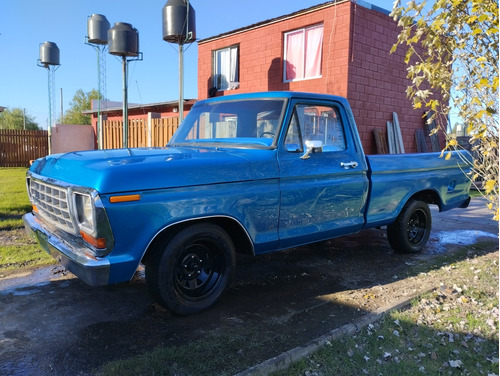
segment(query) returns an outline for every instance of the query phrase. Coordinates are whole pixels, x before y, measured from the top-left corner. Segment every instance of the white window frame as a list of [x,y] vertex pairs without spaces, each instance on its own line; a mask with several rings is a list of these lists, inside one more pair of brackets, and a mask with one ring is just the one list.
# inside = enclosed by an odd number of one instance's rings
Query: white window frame
[[[231,90],[239,88],[239,44],[216,50],[213,51],[213,86],[217,88],[218,91]],[[221,57],[222,53],[227,53],[227,61],[221,61]],[[223,84],[219,77],[225,77]],[[225,63],[226,68],[221,67]],[[226,72],[220,72],[223,68]]]
[[[322,52],[323,45],[322,40],[319,46],[321,50],[319,55],[320,63],[320,71],[319,75],[311,76],[305,76],[306,60],[306,40],[305,36],[307,31],[312,29],[319,28],[323,29],[323,23],[297,29],[284,33],[284,51],[283,74],[283,82],[289,82],[306,80],[320,78],[322,77],[322,62],[323,50]],[[302,41],[302,74],[300,78],[287,79],[287,62],[288,48],[287,37],[291,34],[295,34],[299,32],[301,32],[303,36]],[[323,34],[322,39],[323,41]]]

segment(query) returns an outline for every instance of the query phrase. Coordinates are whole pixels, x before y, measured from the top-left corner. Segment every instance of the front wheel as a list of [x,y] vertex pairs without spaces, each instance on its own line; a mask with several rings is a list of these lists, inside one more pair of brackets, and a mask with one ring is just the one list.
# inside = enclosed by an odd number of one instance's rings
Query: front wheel
[[410,200],[405,206],[394,223],[387,226],[387,233],[389,242],[394,251],[400,253],[418,253],[424,248],[430,236],[432,224],[431,212],[428,206],[425,202],[417,200]]
[[235,261],[235,253],[233,243],[225,231],[216,225],[208,224],[197,224],[184,229],[171,238],[167,244],[159,244],[153,252],[152,257],[146,265],[146,279],[150,291],[160,305],[179,315],[187,315],[197,313],[207,309],[216,303],[228,285],[234,269]]

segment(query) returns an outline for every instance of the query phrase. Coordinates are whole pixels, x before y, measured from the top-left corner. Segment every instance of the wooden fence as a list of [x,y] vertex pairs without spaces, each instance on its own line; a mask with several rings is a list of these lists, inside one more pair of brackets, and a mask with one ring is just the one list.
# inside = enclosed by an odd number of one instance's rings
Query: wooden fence
[[[164,147],[178,128],[179,122],[179,118],[160,118],[158,119],[129,119],[128,138],[128,147]],[[123,147],[123,121],[103,121],[103,149],[114,149]]]
[[[49,154],[49,136],[48,131],[40,130],[0,130],[0,167],[28,167],[31,161],[45,156]],[[167,118],[153,119],[129,119],[128,147],[161,147],[166,145],[177,129],[179,124],[179,118]],[[123,123],[120,121],[103,121],[103,149],[114,149],[123,147]]]
[[0,130],[0,167],[28,167],[31,161],[49,154],[49,140],[48,131],[40,130]]

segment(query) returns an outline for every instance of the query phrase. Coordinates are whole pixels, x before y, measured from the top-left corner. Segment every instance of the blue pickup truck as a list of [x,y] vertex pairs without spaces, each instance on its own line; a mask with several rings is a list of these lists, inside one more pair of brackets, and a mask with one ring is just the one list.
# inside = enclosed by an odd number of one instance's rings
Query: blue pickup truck
[[467,206],[470,200],[467,155],[455,152],[449,159],[439,158],[439,153],[365,156],[350,106],[346,99],[335,96],[293,92],[266,92],[219,97],[197,102],[166,147],[73,152],[45,157],[34,162],[27,173],[27,189],[34,210],[23,217],[27,231],[35,236],[41,247],[86,283],[96,286],[129,281],[141,263],[145,264],[147,285],[155,299],[174,313],[183,315],[199,312],[212,306],[226,289],[234,271],[236,253],[255,255],[324,240],[376,227],[387,226],[388,240],[395,252],[411,253],[423,250],[431,231],[431,216],[428,204],[437,205],[441,211]]

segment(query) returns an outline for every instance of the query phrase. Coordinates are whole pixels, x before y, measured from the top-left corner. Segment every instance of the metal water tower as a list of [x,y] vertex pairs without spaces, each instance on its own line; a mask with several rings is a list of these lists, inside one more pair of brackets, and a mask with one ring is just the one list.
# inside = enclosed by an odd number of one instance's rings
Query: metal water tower
[[60,51],[57,45],[53,42],[46,41],[40,45],[39,54],[40,59],[40,63],[44,65],[47,68],[52,65],[53,66],[60,66]]
[[182,121],[184,116],[183,111],[184,92],[183,91],[184,82],[183,45],[186,43],[193,43],[196,39],[195,14],[193,7],[189,4],[189,0],[168,0],[162,10],[162,22],[163,40],[172,43],[179,44],[179,120]]
[[103,98],[106,99],[106,57],[105,52],[107,48],[108,38],[108,31],[110,28],[110,24],[104,15],[98,14],[92,14],[87,21],[87,29],[86,44],[89,45],[95,49],[97,53],[98,87],[98,117],[96,131],[97,135],[98,149],[102,149],[102,118],[101,113]]
[[87,21],[88,43],[99,45],[107,45],[108,41],[108,32],[110,28],[110,23],[104,15],[98,14],[92,14]]
[[138,31],[131,24],[120,22],[116,22],[113,27],[108,30],[108,48],[110,54],[122,57],[123,85],[123,147],[128,148],[128,99],[127,76],[127,71],[128,61],[138,60],[142,60],[142,54],[139,50],[139,38]]
[[59,68],[60,64],[60,51],[57,45],[53,42],[46,41],[41,43],[39,49],[39,58],[36,65],[48,69],[48,91],[49,113],[49,130],[53,126],[52,119],[52,114],[55,114],[55,71]]

